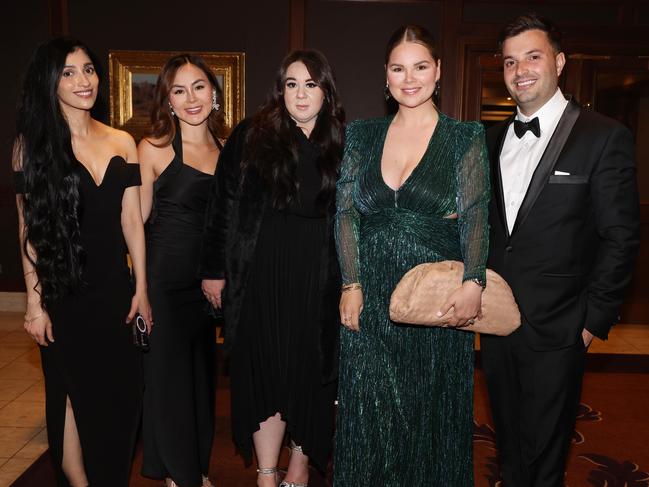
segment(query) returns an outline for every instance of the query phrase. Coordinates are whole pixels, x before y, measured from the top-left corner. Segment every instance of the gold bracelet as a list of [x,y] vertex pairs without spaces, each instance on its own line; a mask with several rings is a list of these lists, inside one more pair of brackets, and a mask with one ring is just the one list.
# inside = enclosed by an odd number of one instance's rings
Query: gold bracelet
[[341,291],[344,292],[342,293],[354,290],[362,290],[362,286],[360,283],[356,282],[354,283],[346,284],[341,287]]
[[40,317],[43,316],[43,313],[42,313],[30,318],[28,318],[26,314],[24,317],[24,321],[27,323],[30,323]]

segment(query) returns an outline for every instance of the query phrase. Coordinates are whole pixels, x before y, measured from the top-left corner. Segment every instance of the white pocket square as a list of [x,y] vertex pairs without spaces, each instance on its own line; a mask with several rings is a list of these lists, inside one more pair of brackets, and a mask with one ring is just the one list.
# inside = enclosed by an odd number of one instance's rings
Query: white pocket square
[[559,176],[569,176],[570,174],[571,173],[555,170],[554,173],[554,175]]

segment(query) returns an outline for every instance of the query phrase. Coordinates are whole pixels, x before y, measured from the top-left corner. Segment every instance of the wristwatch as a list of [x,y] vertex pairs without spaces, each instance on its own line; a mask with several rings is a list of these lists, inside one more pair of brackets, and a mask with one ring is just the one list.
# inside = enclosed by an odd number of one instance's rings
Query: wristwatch
[[472,279],[467,279],[467,281],[473,282],[478,285],[484,290],[486,287],[486,283],[485,281],[478,278],[470,278]]

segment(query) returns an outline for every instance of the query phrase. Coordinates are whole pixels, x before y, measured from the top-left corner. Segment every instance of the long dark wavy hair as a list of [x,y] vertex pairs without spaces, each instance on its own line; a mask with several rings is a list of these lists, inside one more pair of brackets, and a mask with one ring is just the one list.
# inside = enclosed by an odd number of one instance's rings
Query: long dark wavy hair
[[191,64],[203,71],[216,95],[216,103],[220,105],[220,110],[212,110],[207,119],[208,128],[218,147],[222,148],[220,140],[227,138],[228,132],[225,122],[223,93],[212,70],[200,56],[187,53],[183,53],[172,57],[166,62],[157,79],[150,115],[152,125],[148,136],[162,140],[161,146],[167,146],[172,142],[178,129],[177,122],[169,109],[169,94],[177,72],[184,65]]
[[303,62],[313,80],[324,92],[323,104],[309,139],[319,148],[319,156],[316,164],[322,178],[322,184],[316,199],[316,206],[325,213],[334,200],[335,188],[340,166],[344,141],[344,128],[345,114],[337,92],[333,71],[326,57],[320,52],[313,50],[297,50],[288,54],[282,62],[266,101],[253,118],[247,138],[248,153],[243,165],[255,165],[270,192],[272,205],[277,209],[284,209],[294,201],[297,195],[298,186],[296,174],[298,159],[298,135],[293,128],[296,124],[291,118],[284,102],[284,90],[288,67],[295,62]]
[[[73,153],[69,126],[61,110],[57,92],[67,55],[81,49],[88,55],[97,70],[99,66],[96,58],[88,48],[78,40],[70,38],[57,38],[39,46],[33,54],[25,75],[18,111],[15,155],[21,162],[25,182],[23,204],[23,214],[25,225],[24,251],[34,266],[40,286],[41,301],[44,308],[48,309],[56,300],[80,288],[82,284],[82,273],[84,254],[80,241],[79,220],[81,209],[78,167],[79,163]],[[36,252],[34,257],[27,250],[28,242]]]

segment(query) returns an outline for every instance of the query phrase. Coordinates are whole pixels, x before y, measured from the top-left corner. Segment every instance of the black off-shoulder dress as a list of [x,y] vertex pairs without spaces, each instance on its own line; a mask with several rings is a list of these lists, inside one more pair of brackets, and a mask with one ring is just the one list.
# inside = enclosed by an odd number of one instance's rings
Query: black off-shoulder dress
[[[141,412],[142,386],[141,352],[133,344],[131,328],[125,323],[133,292],[127,260],[127,250],[121,226],[122,197],[127,187],[140,185],[139,164],[129,164],[119,155],[110,160],[103,181],[98,185],[84,166],[79,163],[80,219],[80,238],[85,254],[82,288],[54,303],[49,310],[55,341],[40,349],[45,382],[48,442],[59,486],[69,485],[61,468],[63,453],[63,437],[65,422],[66,396],[70,398],[80,439],[86,473],[92,487],[128,485],[133,452]],[[22,194],[26,190],[22,173],[16,173],[16,190]]]

